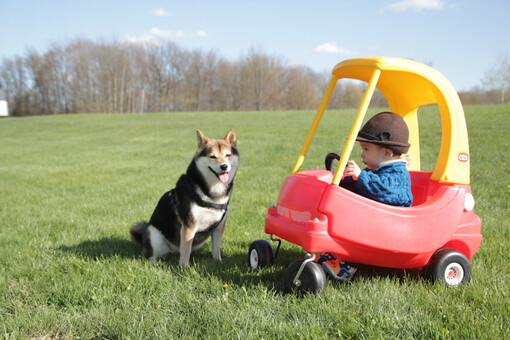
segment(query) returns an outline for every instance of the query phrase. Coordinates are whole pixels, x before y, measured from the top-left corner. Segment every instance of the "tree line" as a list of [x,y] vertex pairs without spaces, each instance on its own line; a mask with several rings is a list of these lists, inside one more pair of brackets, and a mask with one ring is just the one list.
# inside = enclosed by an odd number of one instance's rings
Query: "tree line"
[[[260,47],[254,47],[236,61],[226,60],[213,51],[206,52],[199,50],[188,51],[171,42],[161,45],[143,45],[120,42],[95,42],[83,39],[76,39],[66,44],[54,44],[43,54],[29,49],[25,56],[17,56],[3,60],[0,66],[0,83],[4,88],[11,116],[69,113],[112,113],[187,111],[294,110],[317,109],[330,79],[330,72],[318,73],[306,67],[287,65],[280,57],[266,54]],[[355,107],[359,105],[366,85],[352,82],[338,84],[328,108]],[[461,99],[469,104],[476,104],[500,100],[499,94],[479,89],[461,94]],[[377,93],[372,102],[373,106],[386,106],[385,98]]]

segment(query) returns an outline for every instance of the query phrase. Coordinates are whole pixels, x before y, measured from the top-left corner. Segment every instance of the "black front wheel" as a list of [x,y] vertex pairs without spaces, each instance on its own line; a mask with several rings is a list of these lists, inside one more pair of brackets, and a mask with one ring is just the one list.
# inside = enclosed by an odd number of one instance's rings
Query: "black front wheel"
[[325,290],[327,282],[325,273],[321,266],[315,262],[308,262],[299,276],[296,281],[296,277],[304,261],[293,261],[287,268],[284,275],[284,281],[286,292],[290,293],[296,291],[303,294],[310,293],[317,293]]
[[257,240],[252,242],[250,246],[248,256],[249,254],[249,264],[252,269],[256,269],[267,266],[271,265],[274,261],[273,250],[271,245],[268,241],[264,240]]

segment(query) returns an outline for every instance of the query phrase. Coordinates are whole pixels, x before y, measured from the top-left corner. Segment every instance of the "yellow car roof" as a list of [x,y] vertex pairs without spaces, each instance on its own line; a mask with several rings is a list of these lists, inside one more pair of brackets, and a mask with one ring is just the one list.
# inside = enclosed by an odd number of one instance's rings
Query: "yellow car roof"
[[348,78],[357,79],[368,82],[377,70],[378,76],[376,86],[383,94],[387,100],[391,111],[401,115],[409,126],[411,147],[409,153],[413,158],[411,170],[420,170],[419,155],[419,139],[417,115],[417,111],[420,106],[431,104],[437,104],[441,114],[442,132],[441,146],[438,161],[431,178],[438,181],[463,184],[469,184],[470,179],[468,134],[463,109],[457,93],[449,81],[441,73],[429,66],[413,61],[399,58],[387,57],[367,57],[346,60],[336,65],[332,72],[334,78]]

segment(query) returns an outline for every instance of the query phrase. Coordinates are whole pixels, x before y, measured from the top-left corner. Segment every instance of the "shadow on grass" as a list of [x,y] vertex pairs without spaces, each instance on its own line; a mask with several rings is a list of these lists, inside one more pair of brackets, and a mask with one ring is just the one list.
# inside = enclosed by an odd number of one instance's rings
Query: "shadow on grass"
[[98,259],[111,257],[130,258],[135,258],[140,256],[140,251],[132,244],[130,240],[112,237],[108,237],[97,240],[87,240],[75,245],[68,246],[64,245],[58,248],[59,250],[83,256],[97,260]]
[[[286,266],[291,262],[289,256],[299,258],[300,252],[289,251],[284,255],[279,255],[280,260],[272,266],[261,270],[252,270],[248,263],[248,244],[245,252],[222,252],[222,262],[211,259],[210,245],[203,246],[204,248],[192,253],[190,260],[191,266],[204,277],[213,276],[226,283],[250,287],[261,285],[269,290],[283,291],[283,277]],[[107,237],[97,240],[87,240],[74,245],[63,245],[57,248],[58,250],[79,256],[85,257],[95,261],[99,261],[110,258],[131,259],[138,259],[142,261],[147,261],[141,254],[141,247],[133,244],[130,240],[117,237]],[[182,269],[178,263],[179,254],[169,254],[163,258],[157,260],[155,265],[165,268],[172,272],[181,273]]]
[[[223,262],[213,261],[210,250],[207,246],[193,253],[190,260],[191,265],[204,276],[213,276],[226,283],[233,283],[247,287],[254,287],[259,285],[282,294],[284,290],[284,275],[286,267],[292,262],[303,258],[303,252],[295,249],[282,249],[272,266],[256,270],[250,268],[248,263],[248,251],[249,245],[246,245],[246,252],[238,253],[223,253]],[[140,261],[146,261],[141,255],[141,247],[133,244],[127,239],[112,237],[108,237],[97,240],[87,240],[75,245],[58,247],[63,251],[97,260],[113,257],[131,259],[140,259]],[[353,278],[352,283],[368,278],[396,278],[401,282],[410,281],[420,280],[420,270],[398,269],[378,267],[357,264],[353,264],[358,270]],[[164,258],[157,261],[158,265],[165,267],[170,271],[181,270],[178,263],[179,256],[175,254],[169,254]],[[327,276],[328,280],[335,280]]]
[[359,264],[353,264],[357,269],[356,273],[353,280],[354,284],[356,280],[356,277],[371,278],[397,278],[400,282],[418,280],[422,278],[421,273],[421,269],[408,269],[392,268],[378,267]]

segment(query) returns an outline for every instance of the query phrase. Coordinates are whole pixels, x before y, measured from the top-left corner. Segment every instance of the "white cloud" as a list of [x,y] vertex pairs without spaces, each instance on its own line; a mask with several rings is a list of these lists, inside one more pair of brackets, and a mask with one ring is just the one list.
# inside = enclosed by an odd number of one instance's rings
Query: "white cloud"
[[158,37],[169,38],[182,38],[189,37],[187,38],[198,37],[208,37],[209,33],[204,30],[198,30],[197,32],[193,33],[187,33],[183,31],[177,30],[166,30],[160,29],[156,27],[154,27],[149,30],[149,33],[153,35]]
[[148,35],[144,35],[137,37],[132,36],[128,34],[124,34],[124,42],[131,44],[142,45],[146,45],[161,46],[162,42],[156,38],[152,36]]
[[201,37],[208,37],[209,35],[209,33],[204,30],[200,30],[196,32],[196,36]]
[[200,30],[192,34],[188,34],[183,31],[177,30],[166,30],[155,27],[152,27],[147,33],[140,36],[132,36],[126,33],[124,36],[124,42],[134,44],[161,46],[166,39],[190,38],[197,37],[203,38],[204,37],[208,37],[209,33],[204,30]]
[[444,0],[402,0],[397,2],[392,3],[388,6],[391,11],[398,12],[404,12],[408,10],[413,10],[416,12],[420,12],[423,10],[444,10]]
[[171,13],[165,10],[160,8],[161,9],[156,9],[151,12],[151,14],[152,14],[156,16],[169,16],[170,14]]
[[337,46],[336,42],[329,42],[316,46],[313,50],[313,52],[325,54],[332,54],[347,55],[351,55],[358,54],[354,51],[342,48],[338,46]]
[[156,27],[154,27],[148,32],[156,36],[170,38],[181,38],[186,36],[186,35],[183,31],[165,30],[160,29]]

